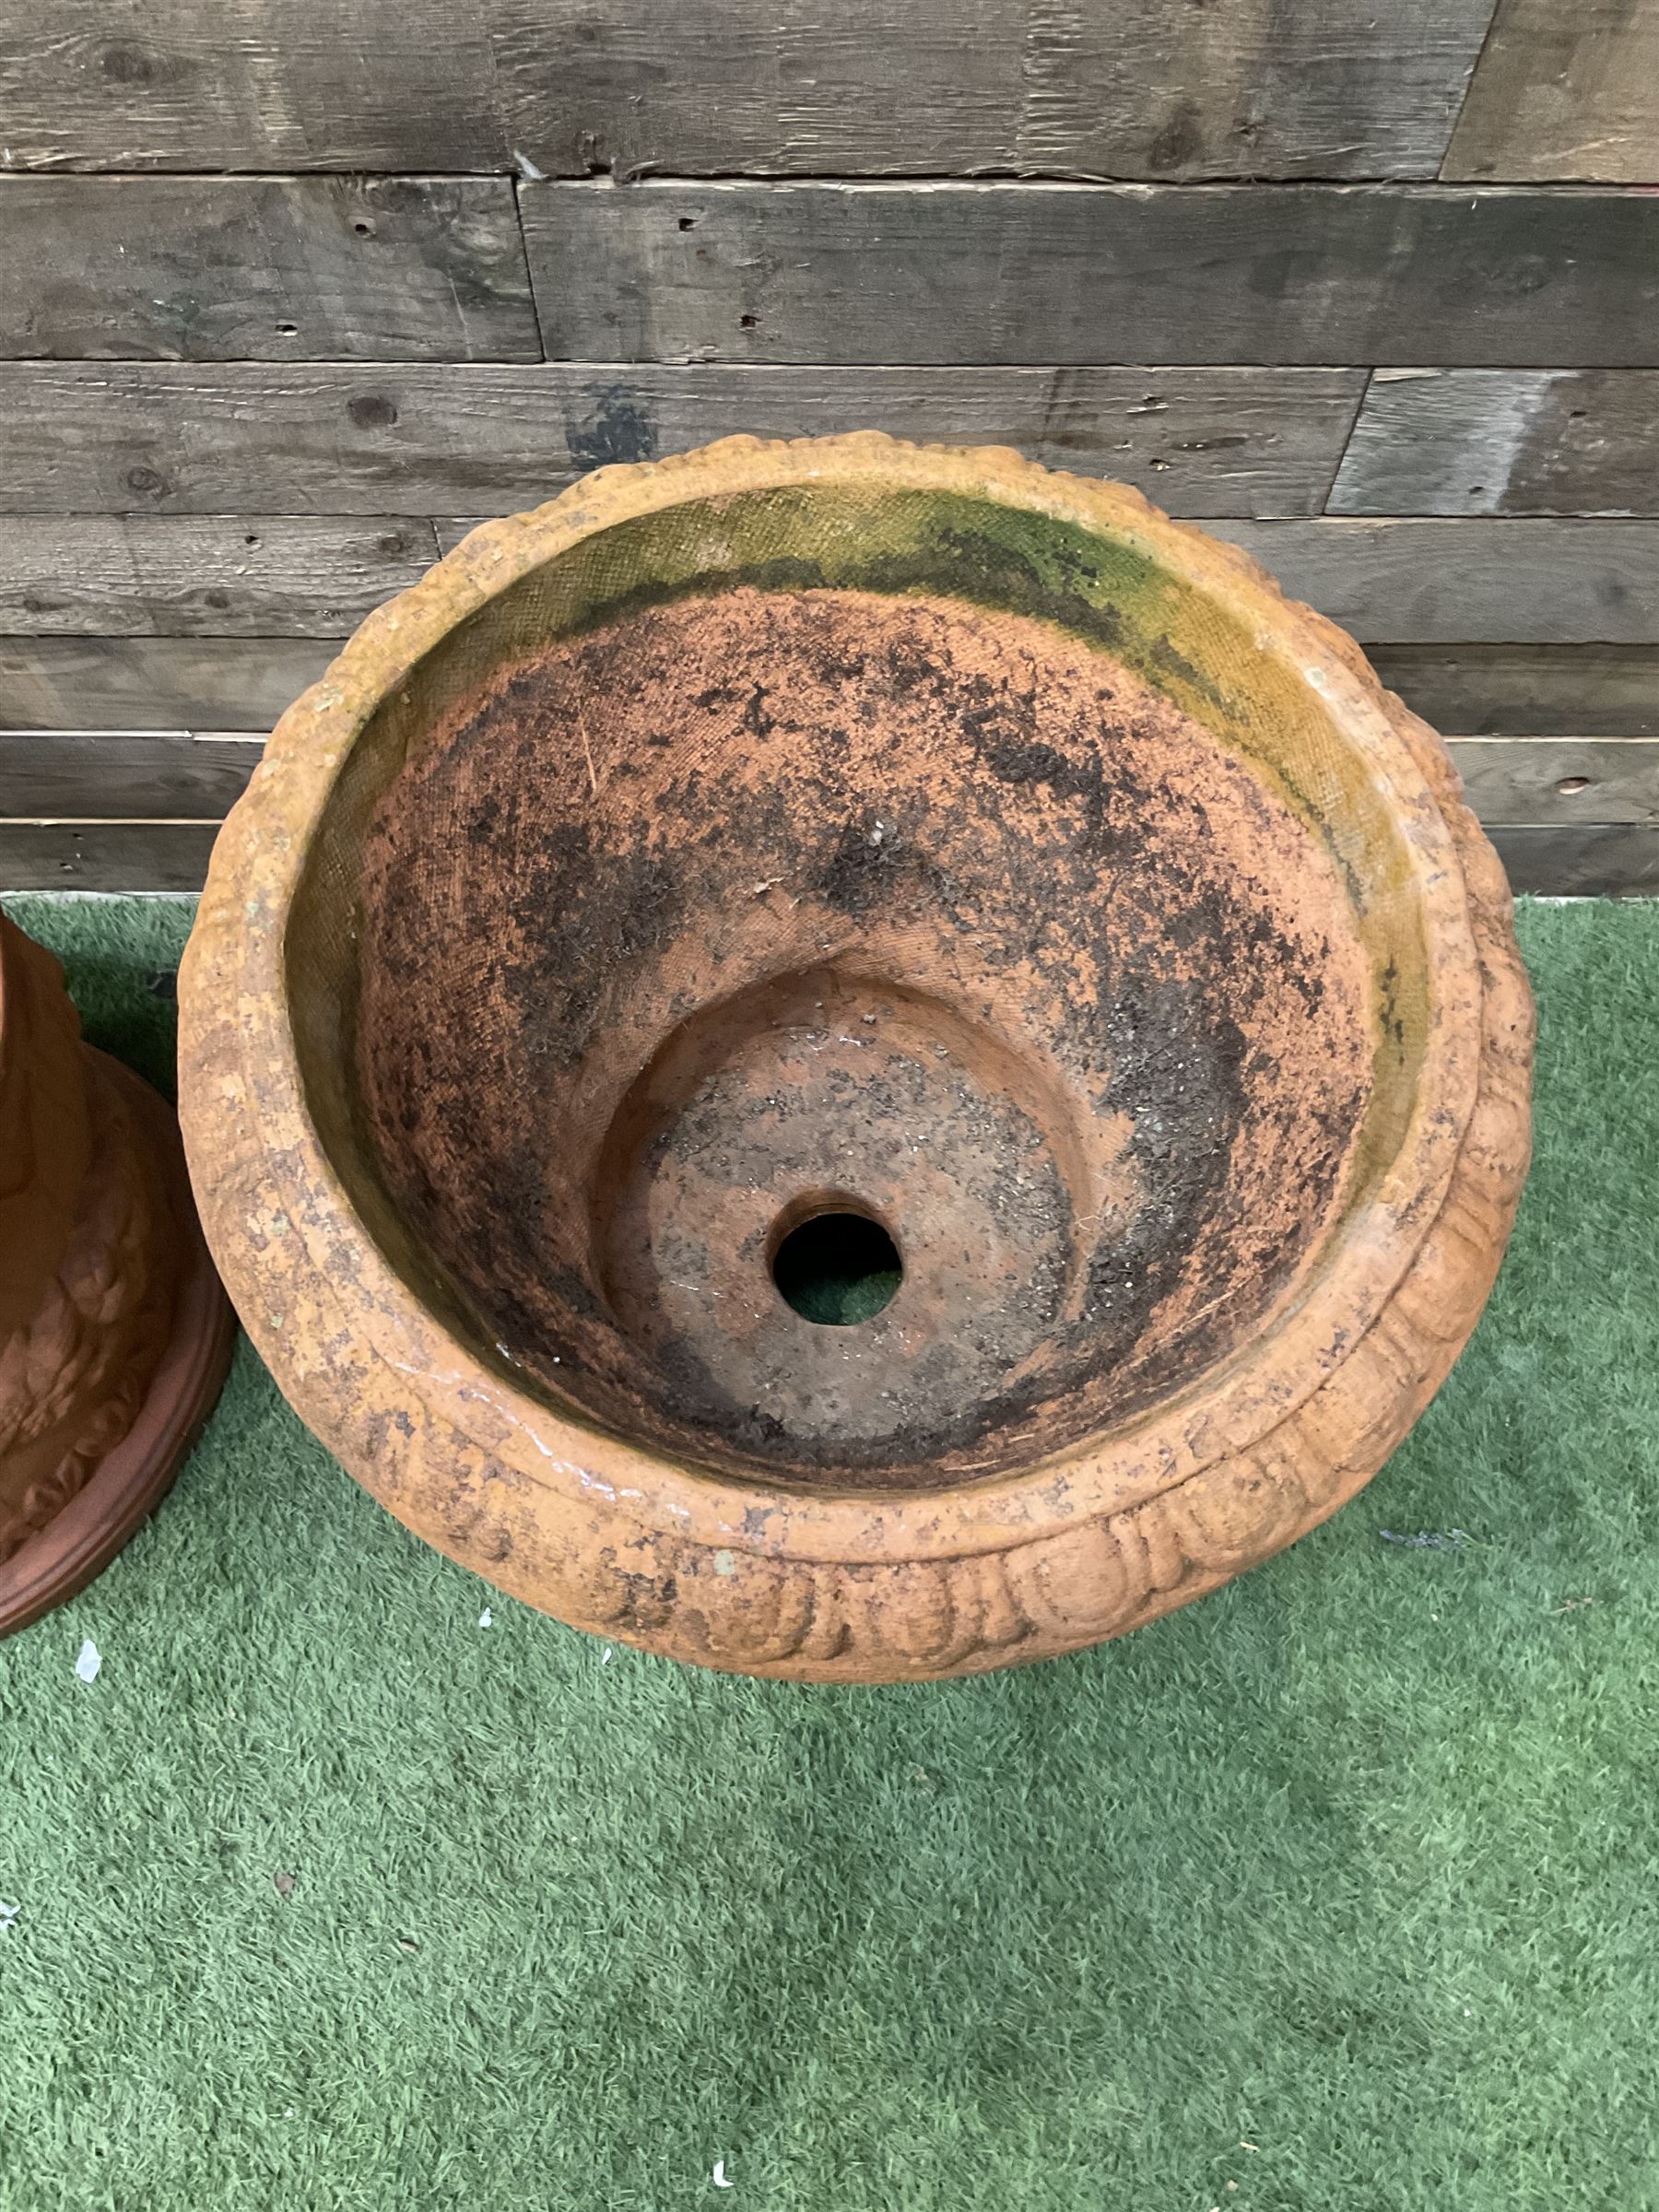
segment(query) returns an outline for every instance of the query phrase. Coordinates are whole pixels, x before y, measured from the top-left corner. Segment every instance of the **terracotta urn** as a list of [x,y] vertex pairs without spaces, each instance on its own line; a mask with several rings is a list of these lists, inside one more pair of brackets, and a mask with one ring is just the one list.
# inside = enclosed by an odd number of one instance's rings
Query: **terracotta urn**
[[604,469],[535,513],[488,524],[370,621],[288,715],[220,840],[183,972],[183,1127],[210,1239],[249,1329],[295,1406],[351,1472],[411,1528],[497,1585],[583,1629],[713,1666],[831,1682],[944,1677],[1060,1653],[1134,1628],[1206,1592],[1324,1520],[1377,1470],[1426,1406],[1476,1322],[1504,1247],[1527,1161],[1531,1014],[1503,878],[1436,736],[1381,688],[1356,647],[1243,559],[1119,488],[1046,472],[1009,452],[923,449],[868,435],[781,444],[737,438],[666,463]]
[[56,960],[0,912],[0,1635],[21,1628],[81,1588],[115,1555],[166,1488],[218,1392],[229,1361],[234,1323],[195,1222],[176,1124],[165,1102],[128,1069],[85,1044]]

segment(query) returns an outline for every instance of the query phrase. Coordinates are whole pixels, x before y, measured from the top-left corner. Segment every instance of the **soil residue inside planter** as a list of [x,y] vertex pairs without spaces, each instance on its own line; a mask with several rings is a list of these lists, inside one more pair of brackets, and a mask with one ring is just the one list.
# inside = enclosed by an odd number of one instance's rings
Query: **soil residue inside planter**
[[[646,610],[516,665],[435,730],[386,794],[365,848],[356,1075],[382,1177],[515,1373],[660,1449],[813,1482],[928,1485],[1023,1461],[1126,1418],[1226,1356],[1295,1286],[1340,1199],[1369,1087],[1365,967],[1337,868],[1284,794],[1115,660],[1046,623],[935,600],[744,589]],[[782,1300],[769,1272],[779,1219],[820,1201],[866,1207],[904,1255],[899,1292],[862,1326],[818,1327]]]

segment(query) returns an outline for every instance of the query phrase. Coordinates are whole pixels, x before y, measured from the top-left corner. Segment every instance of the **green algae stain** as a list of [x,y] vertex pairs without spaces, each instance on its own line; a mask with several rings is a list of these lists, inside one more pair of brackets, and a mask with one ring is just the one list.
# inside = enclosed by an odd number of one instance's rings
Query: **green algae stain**
[[547,643],[548,613],[555,629],[570,635],[678,598],[746,586],[762,591],[859,590],[891,595],[944,596],[1053,623],[1099,649],[1117,653],[1171,697],[1194,693],[1213,712],[1218,702],[1211,686],[1170,647],[1168,632],[1179,617],[1181,590],[1151,558],[1124,541],[990,500],[877,485],[870,487],[791,486],[695,502],[615,526],[570,550],[533,580],[536,646]]

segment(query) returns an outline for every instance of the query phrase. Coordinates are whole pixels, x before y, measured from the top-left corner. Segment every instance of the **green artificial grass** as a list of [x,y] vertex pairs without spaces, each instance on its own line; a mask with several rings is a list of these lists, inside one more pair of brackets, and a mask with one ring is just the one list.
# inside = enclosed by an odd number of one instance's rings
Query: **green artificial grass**
[[[1659,905],[1527,907],[1521,928],[1542,1007],[1536,1166],[1508,1266],[1473,1346],[1406,1448],[1359,1500],[1284,1557],[1144,1633],[1065,1662],[948,1685],[852,1693],[729,1679],[600,1644],[501,1597],[403,1532],[309,1440],[245,1345],[211,1428],[159,1513],[91,1591],[0,1649],[0,1899],[18,1909],[0,1945],[0,2204],[8,2212],[669,2212],[704,2203],[806,2212],[1555,2212],[1659,2206],[1659,1897],[1654,1752],[1659,1735],[1659,1364],[1655,1360]],[[162,991],[189,922],[176,904],[15,900],[18,918],[63,954],[91,1037],[158,1076],[169,1059],[172,1008]],[[89,1687],[73,1670],[87,1637],[104,1663]]]
[[890,1302],[903,1278],[900,1256],[888,1232],[874,1219],[841,1210],[830,1210],[810,1217],[790,1231],[773,1256],[771,1271],[780,1294],[794,1310],[818,1325],[853,1325],[873,1318]]

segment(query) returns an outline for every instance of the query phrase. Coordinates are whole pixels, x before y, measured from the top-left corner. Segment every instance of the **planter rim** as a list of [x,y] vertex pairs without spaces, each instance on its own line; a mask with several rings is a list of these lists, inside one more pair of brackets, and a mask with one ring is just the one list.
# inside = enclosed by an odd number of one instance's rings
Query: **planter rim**
[[194,1215],[175,1117],[161,1097],[131,1069],[91,1046],[76,1043],[98,1080],[112,1086],[132,1118],[133,1129],[179,1228],[181,1265],[166,1345],[130,1428],[47,1524],[0,1566],[0,1636],[18,1632],[76,1594],[111,1563],[166,1494],[210,1416],[224,1382],[234,1347],[235,1322]]
[[[965,1558],[1034,1542],[1171,1491],[1219,1461],[1258,1448],[1340,1373],[1402,1284],[1445,1206],[1482,1088],[1483,1033],[1528,1022],[1524,977],[1489,929],[1477,950],[1475,909],[1508,910],[1500,870],[1464,808],[1439,741],[1382,690],[1352,641],[1322,617],[1288,600],[1246,555],[1166,518],[1132,489],[1049,471],[1008,450],[920,447],[861,433],[782,443],[738,437],[665,461],[603,468],[535,512],[483,524],[415,585],[370,617],[324,675],[281,718],[253,782],[219,835],[181,980],[183,1124],[194,1180],[218,1258],[249,1331],[285,1390],[329,1441],[328,1392],[348,1392],[388,1410],[412,1404],[463,1440],[492,1500],[521,1514],[537,1491],[590,1510],[603,1500],[641,1530],[713,1547],[716,1563],[744,1554],[853,1566]],[[1429,1006],[1421,1067],[1405,1134],[1372,1192],[1339,1226],[1308,1288],[1256,1337],[1165,1404],[1035,1465],[933,1491],[839,1491],[735,1477],[639,1449],[514,1384],[510,1370],[468,1351],[394,1268],[358,1215],[311,1119],[289,1015],[284,947],[290,906],[345,760],[373,712],[458,623],[560,552],[626,520],[719,493],[853,480],[970,493],[1127,540],[1253,627],[1257,642],[1316,692],[1387,796],[1414,880],[1429,951]],[[512,1591],[514,1564],[469,1554],[453,1506],[391,1452],[353,1471],[408,1524]],[[1471,1267],[1445,1323],[1459,1346],[1486,1298],[1491,1268]],[[352,1343],[350,1381],[332,1380],[321,1347]],[[212,1081],[187,1079],[197,1053],[206,1065],[216,1031],[221,1047]],[[289,1326],[297,1306],[333,1325]]]

